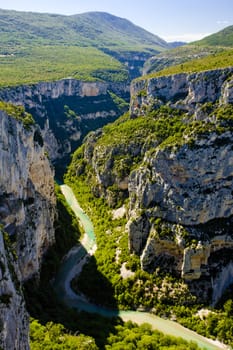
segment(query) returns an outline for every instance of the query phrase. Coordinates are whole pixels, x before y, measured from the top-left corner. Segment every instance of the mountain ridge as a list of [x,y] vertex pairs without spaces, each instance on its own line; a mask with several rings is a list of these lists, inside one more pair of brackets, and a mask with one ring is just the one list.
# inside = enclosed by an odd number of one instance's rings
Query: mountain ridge
[[[137,39],[128,38],[130,43],[139,47],[139,44],[144,46],[151,45],[160,45],[164,48],[170,48],[166,41],[138,26],[126,19],[115,16],[106,12],[90,12],[68,16],[55,14],[30,12],[25,12],[6,10],[0,9],[0,25],[4,23],[4,35],[8,32],[12,35],[17,29],[17,35],[19,31],[29,35],[27,39],[42,39],[48,44],[50,39],[56,40],[57,43],[88,46],[88,45],[105,47],[104,46],[116,45],[116,43],[112,42],[112,29],[116,30],[127,39],[125,33],[125,29],[130,30],[134,34],[138,35]],[[108,31],[111,35],[103,36],[103,29]],[[101,34],[101,43],[95,42]],[[82,29],[90,30],[90,37],[86,34],[89,34]],[[98,25],[98,29],[93,27],[93,23],[90,22],[93,22]],[[115,35],[116,39],[122,41],[121,38]],[[123,46],[127,46],[127,40]],[[110,21],[112,25],[108,25]],[[19,24],[21,27],[17,28]],[[68,41],[65,43],[64,39]]]
[[0,10],[0,39],[1,43],[0,56],[1,71],[0,76],[0,86],[34,83],[41,81],[52,81],[64,78],[68,76],[81,80],[91,81],[96,80],[108,81],[133,79],[141,74],[142,66],[148,58],[170,47],[164,40],[127,20],[107,13],[93,12],[69,16],[53,14],[43,14],[32,12],[24,12],[5,10]]

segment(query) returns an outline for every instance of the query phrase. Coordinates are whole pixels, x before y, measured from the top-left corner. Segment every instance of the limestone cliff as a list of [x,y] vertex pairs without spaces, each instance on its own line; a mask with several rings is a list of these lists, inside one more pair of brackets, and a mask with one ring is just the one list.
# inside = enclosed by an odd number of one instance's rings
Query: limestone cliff
[[[215,295],[220,295],[227,284],[218,282],[224,274],[224,268],[231,274],[231,263],[233,248],[232,224],[233,220],[233,150],[232,146],[233,138],[233,67],[191,74],[184,74],[134,81],[131,87],[131,109],[129,117],[124,117],[111,126],[89,136],[83,148],[74,155],[73,165],[77,174],[86,173],[96,195],[105,197],[111,206],[119,205],[125,198],[129,198],[127,230],[129,234],[129,243],[130,251],[140,255],[142,268],[152,272],[157,267],[181,276],[192,285],[195,281],[199,281],[202,292],[201,281],[204,277],[215,299]],[[216,294],[216,288],[221,288],[220,292]],[[206,293],[207,300],[211,297]],[[233,276],[227,282],[232,282]]]
[[0,99],[9,102],[24,105],[26,110],[32,114],[36,122],[41,127],[41,131],[50,159],[63,165],[66,157],[80,145],[83,138],[88,132],[104,125],[109,122],[114,120],[126,110],[128,109],[129,91],[129,85],[126,83],[84,82],[69,78],[51,82],[41,82],[37,84],[5,88],[0,90]]
[[5,229],[16,242],[16,249],[19,267],[23,279],[27,279],[39,271],[40,263],[44,253],[53,241],[54,237],[53,219],[55,214],[55,205],[53,171],[47,159],[39,129],[35,128],[28,130],[22,124],[1,111],[0,116],[1,129],[0,140],[0,217]]
[[12,349],[29,349],[29,322],[28,315],[25,308],[25,305],[17,274],[17,265],[13,255],[3,238],[3,234],[1,230],[0,235],[0,348],[5,350]]
[[[21,291],[21,283],[35,275],[39,275],[42,259],[50,245],[54,243],[54,229],[55,203],[53,171],[45,154],[45,150],[39,128],[32,125],[25,125],[25,123],[10,116],[4,111],[0,111],[0,221],[1,225],[0,244],[0,307],[1,311],[0,340],[0,347],[4,349],[28,349],[28,319]],[[5,241],[1,236],[4,230]]]
[[191,114],[196,113],[198,118],[200,113],[200,108],[204,103],[209,102],[214,103],[218,101],[224,104],[233,102],[232,79],[233,68],[231,67],[224,69],[212,70],[196,73],[188,74],[184,73],[156,78],[146,79],[141,79],[131,84],[131,113],[134,115],[138,115],[145,114],[148,107],[152,108],[152,109],[164,104],[186,111]]

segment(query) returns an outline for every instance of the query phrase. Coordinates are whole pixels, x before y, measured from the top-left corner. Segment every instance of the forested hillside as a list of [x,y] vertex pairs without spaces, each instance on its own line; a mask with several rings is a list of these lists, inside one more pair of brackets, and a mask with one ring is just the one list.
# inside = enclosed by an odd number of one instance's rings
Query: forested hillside
[[[169,47],[167,43],[159,37],[148,32],[127,20],[106,13],[94,12],[71,16],[0,10],[0,38],[1,42],[0,57],[1,70],[0,75],[0,86],[4,86],[43,81],[49,81],[69,77],[84,80],[124,81],[128,80],[129,76],[134,77],[139,74],[140,69],[147,58]],[[131,69],[127,69],[129,61]]]

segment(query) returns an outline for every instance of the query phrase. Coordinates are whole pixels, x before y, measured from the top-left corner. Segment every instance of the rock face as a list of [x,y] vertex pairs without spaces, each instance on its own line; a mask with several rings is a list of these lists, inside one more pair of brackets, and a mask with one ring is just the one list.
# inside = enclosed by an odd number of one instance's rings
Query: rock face
[[0,118],[1,128],[0,141],[0,217],[5,229],[16,241],[16,249],[19,267],[23,281],[39,271],[40,263],[44,253],[54,240],[54,234],[53,221],[55,213],[55,204],[53,171],[46,156],[39,129],[33,129],[29,131],[24,128],[23,124],[10,117],[1,111]]
[[29,349],[29,322],[28,315],[26,311],[23,297],[19,281],[18,281],[16,264],[10,250],[6,246],[3,239],[3,233],[0,231],[0,347],[5,350],[12,349]]
[[49,154],[50,159],[57,162],[61,159],[60,164],[64,163],[64,159],[81,144],[81,141],[88,131],[95,129],[115,119],[129,108],[125,100],[129,101],[129,84],[123,83],[84,82],[69,78],[51,82],[43,82],[32,85],[28,85],[6,88],[0,90],[0,99],[9,102],[16,104],[24,105],[26,110],[32,114],[37,124],[40,125],[43,138],[45,142],[45,146]]
[[169,76],[163,76],[158,78],[154,78],[136,81],[131,86],[131,113],[134,115],[138,115],[145,114],[147,107],[154,108],[164,104],[168,104],[173,107],[189,112],[191,114],[196,113],[198,117],[199,109],[203,103],[210,102],[214,103],[220,99],[220,103],[232,103],[233,94],[232,89],[232,78],[233,68],[230,67],[226,69],[213,70],[197,73],[187,74],[183,73]]
[[[233,136],[232,127],[205,132],[198,136],[192,144],[185,142],[181,146],[159,147],[152,152],[144,155],[144,165],[132,172],[129,178],[130,220],[128,224],[130,246],[132,251],[141,254],[142,267],[146,269],[153,269],[165,255],[173,259],[173,271],[178,272],[188,281],[196,280],[202,277],[216,279],[212,286],[214,300],[220,297],[224,288],[232,282],[233,276],[229,277],[233,270],[228,268],[233,250],[233,235],[232,231],[233,203],[232,189],[233,183],[233,153],[232,148]],[[133,116],[144,114],[147,108],[154,108],[165,103],[175,108],[185,111],[197,120],[207,124],[211,122],[216,117],[213,112],[211,116],[203,112],[203,104],[208,103],[224,105],[232,109],[227,118],[231,119],[233,110],[230,106],[233,98],[232,81],[233,68],[203,72],[196,74],[182,74],[143,81],[134,84],[131,89],[132,95],[131,112]],[[134,229],[135,221],[140,222],[142,209],[149,223],[155,218],[161,218],[168,225],[172,224],[170,237],[159,237],[158,231],[153,237],[154,224],[148,225],[149,229],[142,231],[141,237],[147,237],[147,241],[143,249],[134,244],[138,241],[138,231]],[[213,259],[216,254],[220,255],[226,250],[228,259]],[[186,233],[182,238],[177,230],[177,225],[181,226]],[[225,273],[229,278],[223,283],[219,282]],[[146,94],[139,93],[146,88]]]
[[[77,174],[84,172],[85,164],[89,165],[94,192],[105,197],[111,206],[119,204],[119,196],[129,199],[127,230],[129,234],[129,247],[131,252],[140,255],[142,268],[151,272],[157,267],[183,277],[191,286],[200,283],[198,289],[203,290],[202,282],[204,278],[215,300],[221,295],[224,289],[233,279],[231,264],[233,249],[233,235],[232,231],[233,215],[233,104],[233,67],[191,74],[184,74],[134,81],[131,87],[131,114],[123,129],[124,121],[114,127],[121,136],[119,142],[111,143],[102,132],[91,134],[85,142],[82,161],[76,168]],[[138,127],[132,135],[133,120]],[[210,301],[210,292],[206,294],[206,301]],[[132,137],[125,138],[125,129]],[[222,283],[221,276],[228,276]],[[143,119],[145,132],[143,134]]]
[[[21,291],[21,283],[35,275],[39,275],[41,263],[44,255],[49,247],[54,241],[54,229],[55,203],[53,171],[47,158],[39,128],[32,126],[28,129],[21,122],[9,116],[4,112],[0,110],[0,220],[1,224],[0,245],[0,322],[0,347],[4,349],[28,349],[28,319]],[[3,229],[5,233],[5,243],[2,235]]]

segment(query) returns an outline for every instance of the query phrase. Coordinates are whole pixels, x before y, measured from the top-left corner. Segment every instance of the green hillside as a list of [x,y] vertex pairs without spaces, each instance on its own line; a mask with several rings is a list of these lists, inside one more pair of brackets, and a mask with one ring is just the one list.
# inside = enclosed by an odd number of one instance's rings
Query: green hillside
[[[128,79],[127,62],[132,61],[134,55],[141,55],[141,67],[147,58],[170,47],[165,41],[158,37],[137,26],[125,19],[101,12],[92,12],[71,16],[0,10],[0,39],[1,43],[0,54],[0,86],[13,85],[24,83],[31,83],[43,80],[53,80],[71,76],[78,79],[90,80],[124,81]],[[139,75],[140,66],[134,74]]]
[[233,47],[233,24],[232,26],[228,26],[228,27],[216,33],[206,37],[203,39],[199,41],[198,41],[194,43],[199,45],[206,46],[216,46]]
[[60,46],[45,45],[41,46],[22,47],[16,54],[8,56],[0,56],[0,86],[18,85],[24,83],[32,83],[42,81],[51,81],[67,77],[71,77],[83,80],[91,81],[99,79],[114,81],[123,81],[128,79],[128,73],[125,67],[118,61],[94,47]]
[[4,10],[0,10],[0,26],[1,30],[0,35],[2,48],[14,49],[15,45],[36,45],[73,45],[85,47],[87,46],[102,47],[116,47],[129,49],[130,46],[133,49],[141,48],[154,50],[157,47],[160,52],[162,48],[168,48],[169,46],[165,41],[158,37],[137,26],[125,19],[117,17],[107,13],[99,12],[92,12],[70,16],[51,14],[46,14],[27,12],[21,12]]
[[[194,42],[171,50],[167,50],[155,56],[150,58],[145,64],[143,69],[144,75],[149,74],[153,72],[159,71],[171,66],[184,64],[185,62],[191,61],[198,59],[202,59],[208,56],[211,58],[211,55],[221,54],[224,50],[228,49],[233,48],[233,26],[229,26],[223,30],[209,36],[199,41]],[[215,62],[213,68],[215,68],[217,62]],[[220,68],[222,60],[220,60]],[[231,61],[229,65],[232,65],[232,61]],[[194,68],[196,70],[196,63]],[[212,62],[215,60],[213,58]],[[192,63],[190,62],[190,67]]]

